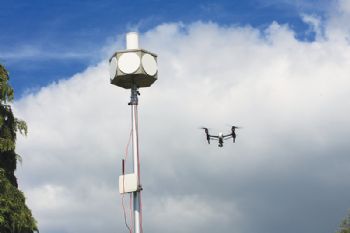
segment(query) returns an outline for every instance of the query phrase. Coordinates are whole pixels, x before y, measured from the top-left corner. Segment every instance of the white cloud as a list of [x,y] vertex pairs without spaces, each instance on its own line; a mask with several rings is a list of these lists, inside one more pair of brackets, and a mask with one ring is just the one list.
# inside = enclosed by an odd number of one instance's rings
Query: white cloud
[[3,59],[12,61],[35,60],[95,60],[96,56],[100,56],[100,54],[93,53],[89,52],[76,50],[74,51],[68,51],[60,50],[46,49],[40,48],[40,46],[34,45],[25,45],[27,46],[22,46],[9,49],[5,49],[0,52],[0,58]]
[[315,34],[316,40],[323,39],[323,29],[321,27],[321,21],[320,17],[314,15],[302,14],[301,16],[303,21],[308,24],[309,24],[311,28],[310,27],[310,32],[314,32]]
[[[292,225],[283,232],[329,232],[334,230],[346,209],[350,188],[348,184],[350,162],[347,136],[350,129],[350,79],[350,45],[339,36],[349,36],[343,30],[337,38],[329,36],[323,40],[311,42],[298,42],[289,26],[273,23],[264,31],[249,27],[222,27],[216,24],[199,22],[190,25],[174,24],[163,24],[143,34],[141,38],[143,47],[159,54],[159,80],[150,88],[140,90],[140,132],[145,232],[179,231],[184,232],[210,232],[216,229],[240,232],[278,232],[288,224]],[[16,114],[28,122],[29,136],[18,140],[18,153],[22,155],[24,161],[17,173],[21,187],[28,195],[28,200],[43,232],[113,232],[125,230],[117,188],[117,179],[130,128],[129,91],[110,85],[107,62],[103,62],[66,80],[53,84],[23,98],[15,103]],[[204,125],[212,128],[213,133],[227,129],[226,123],[244,126],[238,133],[237,144],[226,141],[224,148],[206,144],[203,133],[196,128]]]
[[339,10],[346,13],[350,13],[350,2],[347,0],[338,0],[338,5],[339,3],[338,7],[339,5]]
[[338,4],[333,4],[332,6],[332,10],[329,14],[329,19],[327,23],[326,29],[326,33],[327,37],[335,43],[345,43],[349,44],[350,42],[349,36],[350,30],[349,19],[350,21],[350,12],[349,1],[345,0],[340,0],[338,1],[334,1]]
[[[176,197],[156,198],[152,200],[151,205],[147,206],[150,210],[145,213],[149,216],[152,216],[149,223],[144,227],[151,228],[158,232],[178,232],[180,226],[182,232],[200,232],[220,230],[227,230],[227,225],[235,224],[234,229],[238,229],[240,216],[236,211],[235,206],[231,203],[218,202],[214,199],[204,199],[198,196],[194,195],[187,196],[183,195],[184,196]],[[216,224],[208,226],[207,222],[208,220]],[[163,223],[165,224],[158,224]]]

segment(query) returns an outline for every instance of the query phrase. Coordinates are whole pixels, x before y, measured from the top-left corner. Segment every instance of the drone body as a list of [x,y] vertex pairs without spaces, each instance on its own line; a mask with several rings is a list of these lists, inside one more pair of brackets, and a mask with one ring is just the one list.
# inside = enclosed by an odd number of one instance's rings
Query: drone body
[[233,140],[233,144],[234,142],[235,144],[236,136],[235,130],[240,127],[234,126],[232,126],[231,129],[231,133],[226,135],[220,132],[217,136],[215,135],[210,135],[209,132],[208,128],[202,127],[202,129],[204,129],[206,134],[206,138],[208,142],[209,145],[211,139],[219,141],[218,142],[218,147],[223,147],[223,144],[224,140],[232,138]]

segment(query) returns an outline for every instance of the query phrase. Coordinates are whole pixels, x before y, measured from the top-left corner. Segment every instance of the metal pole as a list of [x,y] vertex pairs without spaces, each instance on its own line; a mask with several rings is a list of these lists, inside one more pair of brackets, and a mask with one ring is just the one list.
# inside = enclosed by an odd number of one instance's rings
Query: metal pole
[[[134,86],[131,89],[131,100],[130,102],[132,114],[132,137],[133,159],[133,167],[134,173],[138,179],[138,185],[140,188],[139,160],[138,135],[138,122],[137,113],[138,97],[137,97],[139,93],[138,93],[136,85],[132,85]],[[139,188],[137,191],[133,192],[133,209],[134,229],[134,233],[140,233],[140,193],[141,189]]]

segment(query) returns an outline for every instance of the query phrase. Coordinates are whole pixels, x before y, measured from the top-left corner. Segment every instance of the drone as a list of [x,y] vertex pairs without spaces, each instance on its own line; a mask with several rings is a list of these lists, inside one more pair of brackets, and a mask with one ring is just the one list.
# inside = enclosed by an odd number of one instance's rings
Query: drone
[[204,129],[206,134],[206,138],[208,142],[209,145],[211,139],[218,140],[218,147],[223,147],[223,144],[224,140],[232,138],[233,139],[233,143],[235,143],[236,137],[236,135],[235,130],[241,127],[233,126],[231,128],[231,133],[226,135],[220,132],[218,135],[219,136],[214,135],[210,135],[209,132],[208,128],[204,127],[200,128],[203,129]]

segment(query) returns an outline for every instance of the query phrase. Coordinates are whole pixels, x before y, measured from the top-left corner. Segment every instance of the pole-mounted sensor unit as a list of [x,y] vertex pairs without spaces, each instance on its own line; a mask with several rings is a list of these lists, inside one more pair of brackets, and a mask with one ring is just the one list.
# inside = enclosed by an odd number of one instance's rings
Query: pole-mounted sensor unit
[[111,84],[127,89],[131,89],[131,96],[129,105],[131,105],[132,119],[132,137],[133,159],[133,172],[129,174],[125,174],[125,165],[123,159],[122,170],[122,174],[119,178],[119,191],[121,194],[132,193],[133,203],[133,215],[134,233],[138,233],[142,232],[142,217],[141,194],[142,189],[140,175],[139,145],[138,144],[138,115],[137,110],[139,93],[138,88],[151,86],[157,79],[158,74],[157,61],[157,55],[143,49],[139,48],[138,34],[134,32],[131,32],[126,35],[126,50],[115,52],[109,61],[110,65],[110,74]]
[[138,34],[135,32],[131,32],[126,35],[126,50],[115,52],[109,61],[110,63],[110,75],[111,83],[120,87],[131,89],[134,85],[138,88],[151,86],[157,79],[158,70],[157,65],[157,55],[146,50],[139,48],[138,38]]

